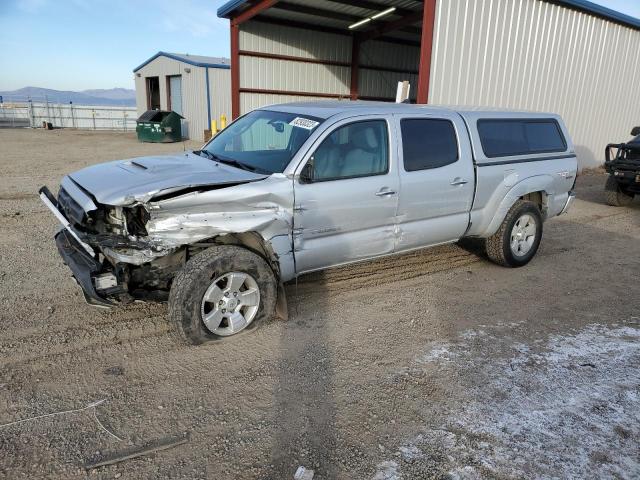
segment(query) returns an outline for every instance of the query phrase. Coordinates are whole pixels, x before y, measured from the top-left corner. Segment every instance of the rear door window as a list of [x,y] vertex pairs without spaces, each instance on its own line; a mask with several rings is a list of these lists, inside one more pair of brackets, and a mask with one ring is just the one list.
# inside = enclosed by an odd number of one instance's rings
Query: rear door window
[[454,127],[450,121],[441,119],[412,119],[401,119],[401,128],[403,151],[403,161],[405,171],[417,171],[442,167],[454,163],[458,160],[458,143]]
[[536,119],[524,120],[502,119],[486,119],[478,121],[478,131],[484,152],[487,157],[495,157],[560,152],[566,151],[566,142],[558,124],[554,119]]

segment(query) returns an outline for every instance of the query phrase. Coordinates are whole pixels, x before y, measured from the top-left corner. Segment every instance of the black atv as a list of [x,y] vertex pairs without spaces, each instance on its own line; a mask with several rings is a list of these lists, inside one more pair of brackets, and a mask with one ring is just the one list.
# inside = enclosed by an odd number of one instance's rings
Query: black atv
[[605,152],[605,169],[609,174],[605,187],[606,200],[609,205],[614,206],[627,206],[632,202],[635,194],[640,194],[640,126],[634,128],[630,134],[636,138],[627,143],[607,145]]

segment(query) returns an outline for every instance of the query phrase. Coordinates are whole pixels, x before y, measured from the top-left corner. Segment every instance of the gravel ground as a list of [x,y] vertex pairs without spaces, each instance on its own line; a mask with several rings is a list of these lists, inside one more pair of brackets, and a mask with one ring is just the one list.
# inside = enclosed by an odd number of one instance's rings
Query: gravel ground
[[[503,269],[456,245],[307,276],[287,287],[290,320],[272,322],[251,333],[214,345],[187,347],[175,342],[166,319],[166,306],[137,304],[124,310],[102,311],[87,306],[51,240],[58,225],[35,195],[41,184],[56,188],[63,174],[100,161],[182,150],[182,145],[139,144],[132,135],[73,131],[1,130],[0,183],[0,424],[83,407],[105,398],[97,407],[0,427],[0,478],[145,478],[290,479],[300,464],[315,471],[315,479],[486,478],[638,478],[640,474],[640,253],[640,201],[625,209],[605,206],[602,173],[580,176],[576,205],[568,215],[548,221],[539,255],[523,269]],[[85,462],[162,439],[188,434],[188,442],[169,450],[87,471]]]

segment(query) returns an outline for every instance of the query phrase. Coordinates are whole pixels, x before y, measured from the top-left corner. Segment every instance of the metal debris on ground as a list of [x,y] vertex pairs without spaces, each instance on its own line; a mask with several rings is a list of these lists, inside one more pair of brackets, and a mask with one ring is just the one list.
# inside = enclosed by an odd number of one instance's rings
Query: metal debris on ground
[[314,470],[308,469],[303,466],[299,466],[294,475],[294,480],[312,480],[314,476]]
[[[102,459],[94,461],[88,461],[85,465],[85,470],[90,470],[98,467],[116,464],[124,461],[171,448],[188,442],[190,436],[186,435],[187,436],[171,437],[149,443],[141,447],[137,447],[118,452],[105,455]],[[311,480],[312,476],[307,479],[306,476],[304,480]]]
[[93,409],[93,416],[97,423],[101,428],[103,430],[111,436],[120,441],[122,441],[122,439],[106,428],[97,417],[95,408],[105,402],[107,399],[102,399],[93,402],[81,408],[62,411],[41,415],[20,420],[0,425],[1,428],[7,427],[23,423],[37,420],[49,417],[72,413],[76,413],[91,409]]

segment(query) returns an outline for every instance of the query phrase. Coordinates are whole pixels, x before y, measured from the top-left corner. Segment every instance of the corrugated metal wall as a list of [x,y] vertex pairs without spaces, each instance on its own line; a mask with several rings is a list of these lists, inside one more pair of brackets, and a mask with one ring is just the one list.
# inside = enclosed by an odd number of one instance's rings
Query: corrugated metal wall
[[[317,60],[351,63],[351,36],[306,30],[256,21],[251,21],[240,25],[240,88],[339,95],[348,100],[350,93],[350,67],[309,63],[293,60],[276,59],[242,55],[242,51],[291,56]],[[417,75],[368,69],[365,66],[387,67],[396,70],[417,71],[419,48],[378,41],[368,41],[361,46],[360,63],[363,67],[359,73],[359,94],[364,97],[395,98],[397,81],[408,80],[415,86],[417,82]],[[323,97],[242,92],[240,96],[240,112],[244,113],[267,104],[297,101],[323,100]],[[415,87],[412,94],[415,99]]]
[[[398,81],[408,80],[411,85],[410,97],[415,101],[417,89],[418,69],[420,47],[402,45],[386,42],[373,40],[362,43],[360,51],[359,91],[361,96],[366,97],[395,99]],[[411,74],[367,69],[366,66],[383,67],[410,72],[416,72]]]
[[[204,130],[210,128],[208,120],[206,91],[207,91],[205,67],[198,67],[165,57],[160,56],[139,70],[140,77],[135,76],[136,90],[136,102],[139,115],[147,109],[145,77],[159,76],[161,109],[167,109],[167,86],[166,77],[173,75],[182,75],[182,90],[183,112],[186,126],[184,132],[190,139],[199,140],[204,140]],[[230,86],[230,69],[209,68],[209,82],[211,105],[211,118],[217,118],[224,113],[229,119],[231,115]],[[185,68],[191,69],[189,73],[185,72]]]
[[[219,119],[222,114],[227,118],[227,123],[231,123],[231,83],[230,70],[217,68],[209,68],[209,83],[210,91],[211,113],[211,118],[218,121],[218,129],[220,125]],[[206,122],[206,118],[202,119]]]
[[322,97],[300,96],[292,95],[243,93],[240,96],[240,110],[242,114],[266,105],[270,105],[293,102],[318,101],[327,100],[326,98]]
[[[336,66],[308,63],[297,61],[263,58],[240,55],[240,88],[334,94],[344,95],[347,99],[350,92],[350,67]],[[308,31],[260,22],[248,22],[240,26],[240,50],[321,60],[341,62],[350,62],[351,52],[351,42],[349,37],[329,33],[313,32],[313,41],[310,40]],[[240,110],[241,114],[264,105],[322,98],[318,97],[243,92],[240,96]]]
[[542,0],[438,0],[429,99],[434,104],[474,105],[557,112],[563,116],[572,135],[581,167],[590,167],[603,163],[606,143],[627,140],[632,127],[640,123],[640,31]]
[[349,97],[350,67],[305,63],[296,61],[240,56],[240,88],[276,90],[343,95]]
[[241,25],[240,32],[240,50],[244,50],[315,59],[349,62],[351,55],[351,44],[349,38],[345,36],[315,31],[311,31],[256,21],[250,21]]

